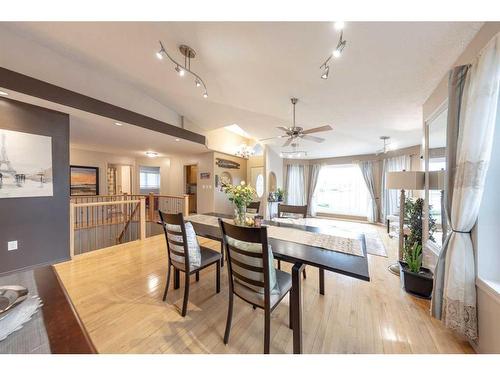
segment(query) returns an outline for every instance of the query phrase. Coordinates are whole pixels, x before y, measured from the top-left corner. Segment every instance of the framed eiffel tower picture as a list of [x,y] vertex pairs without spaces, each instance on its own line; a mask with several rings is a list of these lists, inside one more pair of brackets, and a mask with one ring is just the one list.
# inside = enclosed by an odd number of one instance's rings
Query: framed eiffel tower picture
[[0,198],[41,197],[53,196],[52,146],[52,141],[51,137],[15,131],[0,129]]

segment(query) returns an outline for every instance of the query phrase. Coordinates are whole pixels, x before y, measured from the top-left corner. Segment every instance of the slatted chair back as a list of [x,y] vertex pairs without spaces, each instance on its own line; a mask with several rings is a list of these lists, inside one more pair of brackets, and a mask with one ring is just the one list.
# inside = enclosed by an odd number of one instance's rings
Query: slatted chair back
[[289,205],[279,204],[278,207],[278,217],[281,218],[291,214],[291,215],[302,216],[302,218],[306,218],[307,216],[307,205],[301,206]]
[[[264,295],[264,303],[266,308],[270,308],[270,296],[271,292],[270,283],[270,273],[269,250],[267,234],[267,227],[256,228],[252,227],[244,227],[232,225],[224,221],[219,218],[219,223],[222,233],[223,241],[227,256],[227,260],[229,277],[229,285],[230,293],[234,292],[234,283],[237,282],[253,291],[257,294]],[[249,252],[249,244],[253,250]],[[243,295],[238,295],[242,298],[246,300]],[[257,243],[261,246],[252,246]]]
[[247,211],[256,211],[251,213],[259,213],[260,205],[261,202],[259,201],[255,201],[257,202],[252,202],[248,204],[247,209]]
[[185,270],[188,274],[190,272],[189,251],[184,219],[182,213],[175,214],[171,214],[159,211],[160,218],[163,228],[167,244],[168,258],[175,267]]

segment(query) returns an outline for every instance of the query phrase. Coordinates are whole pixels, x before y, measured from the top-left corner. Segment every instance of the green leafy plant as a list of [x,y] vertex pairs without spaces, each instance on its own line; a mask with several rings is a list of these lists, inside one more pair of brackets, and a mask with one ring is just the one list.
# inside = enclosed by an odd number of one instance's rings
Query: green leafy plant
[[283,189],[279,188],[277,188],[276,193],[275,191],[277,201],[284,201],[285,193],[285,191]]
[[[405,222],[409,227],[410,233],[405,243],[405,248],[412,248],[415,243],[423,246],[423,217],[424,199],[420,198],[415,199],[407,198],[405,202]],[[434,241],[433,235],[436,229],[436,221],[434,217],[429,213],[429,239]]]
[[406,248],[404,259],[407,264],[410,271],[415,273],[419,272],[422,265],[422,247],[419,243],[414,243],[413,246],[409,247]]

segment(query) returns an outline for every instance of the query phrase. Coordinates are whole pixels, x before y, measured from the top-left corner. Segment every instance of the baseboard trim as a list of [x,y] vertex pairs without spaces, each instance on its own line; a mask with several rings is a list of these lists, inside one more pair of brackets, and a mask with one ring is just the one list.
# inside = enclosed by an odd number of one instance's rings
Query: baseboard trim
[[11,270],[1,273],[0,272],[0,277],[5,276],[16,273],[28,271],[37,268],[49,265],[52,265],[70,260],[70,259],[69,255],[68,257],[60,258],[50,261],[39,263],[32,265]]

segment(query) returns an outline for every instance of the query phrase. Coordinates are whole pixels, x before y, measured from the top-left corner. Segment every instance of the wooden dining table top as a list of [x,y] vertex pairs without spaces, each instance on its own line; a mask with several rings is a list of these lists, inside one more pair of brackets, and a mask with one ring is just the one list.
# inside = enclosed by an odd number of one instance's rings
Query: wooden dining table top
[[[308,245],[279,239],[269,238],[268,242],[271,246],[275,258],[292,263],[301,263],[366,281],[370,280],[368,265],[365,237],[363,233],[350,235],[360,240],[363,256],[359,256]],[[321,226],[321,227],[305,225],[300,225],[270,220],[263,220],[262,225],[292,228],[309,232],[336,235],[341,235],[346,232],[332,226]],[[217,227],[192,221],[192,225],[198,235],[220,241],[223,238],[219,227]],[[227,219],[233,217],[230,215],[210,212],[202,215],[214,216]]]

